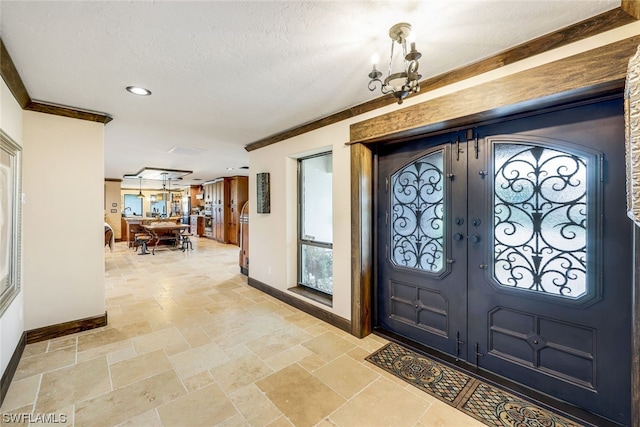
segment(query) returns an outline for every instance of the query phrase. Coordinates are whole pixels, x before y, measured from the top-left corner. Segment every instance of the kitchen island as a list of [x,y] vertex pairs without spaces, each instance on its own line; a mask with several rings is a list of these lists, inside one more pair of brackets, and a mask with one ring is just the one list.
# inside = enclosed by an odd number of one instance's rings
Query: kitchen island
[[149,224],[153,222],[168,222],[179,223],[183,217],[178,216],[163,218],[136,216],[123,216],[121,219],[122,241],[126,241],[128,247],[132,247],[135,238],[135,234],[143,231],[141,226]]

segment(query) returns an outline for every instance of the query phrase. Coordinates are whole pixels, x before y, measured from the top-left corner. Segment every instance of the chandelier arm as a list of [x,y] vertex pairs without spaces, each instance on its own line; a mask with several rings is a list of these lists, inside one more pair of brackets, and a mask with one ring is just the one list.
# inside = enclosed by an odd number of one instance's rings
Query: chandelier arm
[[384,86],[384,84],[381,88],[381,93],[386,94],[384,95],[391,93],[395,93],[396,91],[393,86]]
[[[377,84],[378,82],[380,85],[380,89],[383,94],[387,94],[389,93],[396,92],[395,91],[392,86],[387,85],[379,79],[371,79],[368,85],[369,90],[372,91],[376,90]],[[392,89],[388,89],[389,86]]]
[[382,85],[382,81],[379,79],[373,79],[369,81],[368,86],[368,87],[370,91],[374,91],[376,88],[376,83],[380,83],[381,87]]

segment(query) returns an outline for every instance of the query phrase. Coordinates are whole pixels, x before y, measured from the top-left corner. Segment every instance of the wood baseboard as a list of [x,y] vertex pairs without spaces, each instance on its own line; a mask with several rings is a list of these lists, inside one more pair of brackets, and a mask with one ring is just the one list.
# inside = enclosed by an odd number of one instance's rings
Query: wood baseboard
[[335,314],[324,310],[316,306],[270,286],[248,276],[248,284],[253,287],[277,299],[302,311],[328,323],[346,332],[351,333],[351,321],[350,321]]
[[107,325],[107,311],[103,315],[71,321],[30,330],[25,332],[26,336],[26,344],[34,343],[64,336],[83,331],[105,326]]
[[11,383],[24,350],[26,343],[26,332],[23,332],[18,344],[10,360],[6,369],[1,378],[0,383],[0,406],[1,406],[7,393],[9,387]]

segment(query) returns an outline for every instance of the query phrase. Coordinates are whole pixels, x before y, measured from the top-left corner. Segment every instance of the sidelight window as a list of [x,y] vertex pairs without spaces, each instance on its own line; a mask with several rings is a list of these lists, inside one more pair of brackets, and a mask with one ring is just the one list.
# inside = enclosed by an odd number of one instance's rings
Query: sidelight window
[[298,160],[299,193],[298,216],[299,220],[298,235],[298,281],[300,285],[332,296],[333,290],[333,255],[332,244],[333,240],[332,193],[332,153],[324,153]]

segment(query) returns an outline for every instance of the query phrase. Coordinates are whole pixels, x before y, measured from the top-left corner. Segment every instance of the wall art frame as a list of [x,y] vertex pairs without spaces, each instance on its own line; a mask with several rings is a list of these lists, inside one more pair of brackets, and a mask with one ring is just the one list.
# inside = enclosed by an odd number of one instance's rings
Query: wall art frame
[[270,177],[268,172],[263,173],[257,173],[257,213],[264,214],[270,213]]

